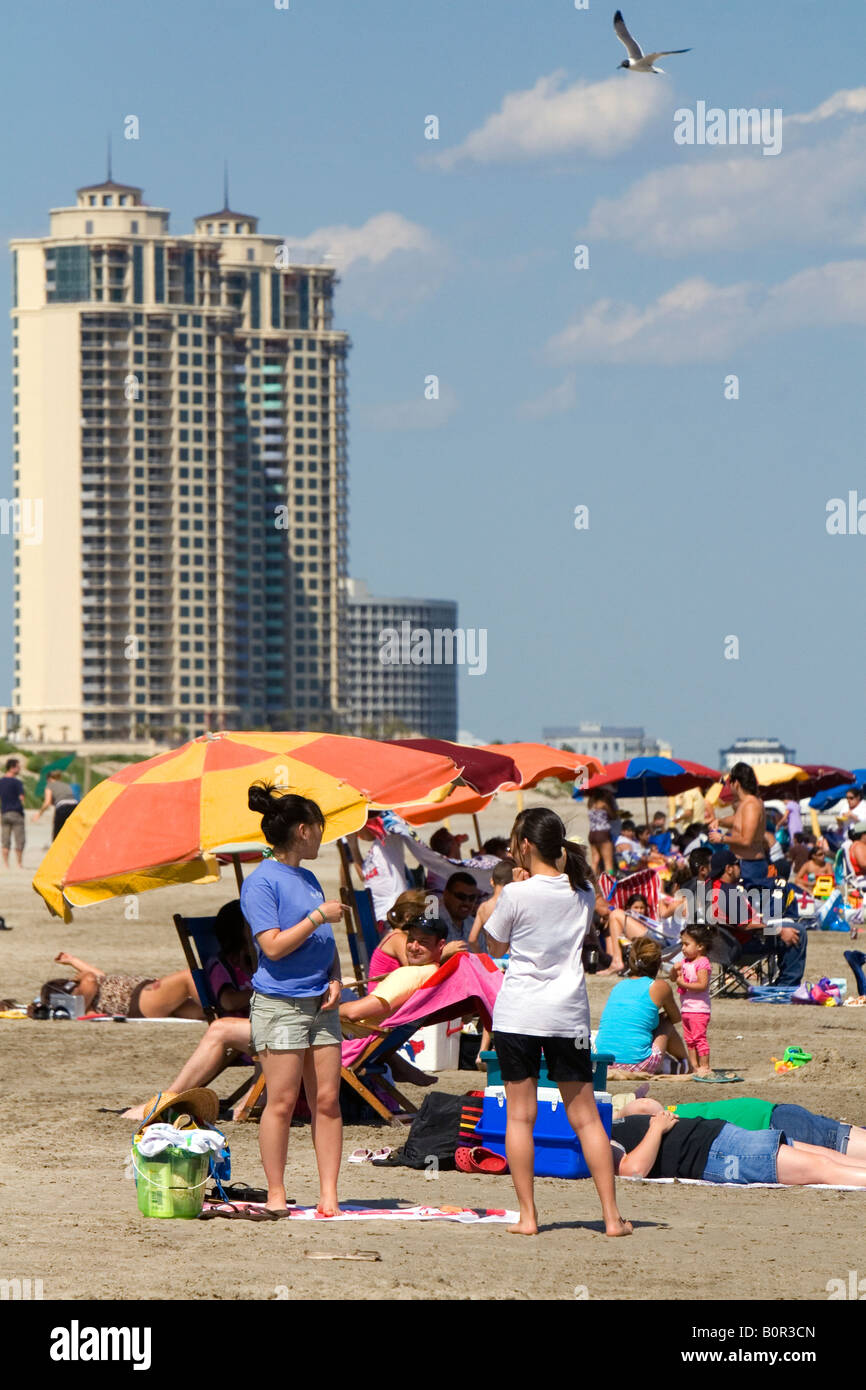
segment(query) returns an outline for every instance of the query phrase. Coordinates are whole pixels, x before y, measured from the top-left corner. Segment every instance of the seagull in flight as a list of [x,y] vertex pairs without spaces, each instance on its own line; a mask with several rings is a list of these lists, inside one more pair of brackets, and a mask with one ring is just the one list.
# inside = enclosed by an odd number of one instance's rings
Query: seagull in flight
[[688,49],[659,51],[645,55],[639,45],[632,36],[626,26],[621,10],[617,10],[614,16],[613,26],[616,34],[627,50],[628,58],[618,66],[637,72],[662,74],[664,70],[654,66],[654,62],[658,57],[684,53],[692,50]]

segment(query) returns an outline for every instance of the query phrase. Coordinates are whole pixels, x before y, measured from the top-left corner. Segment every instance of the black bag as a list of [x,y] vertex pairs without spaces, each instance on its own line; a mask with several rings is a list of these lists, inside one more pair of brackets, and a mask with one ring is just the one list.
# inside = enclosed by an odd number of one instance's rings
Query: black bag
[[465,1097],[434,1091],[426,1096],[419,1111],[413,1119],[404,1147],[388,1159],[389,1165],[404,1166],[421,1170],[427,1169],[452,1170],[456,1167],[454,1155],[461,1143],[460,1126]]

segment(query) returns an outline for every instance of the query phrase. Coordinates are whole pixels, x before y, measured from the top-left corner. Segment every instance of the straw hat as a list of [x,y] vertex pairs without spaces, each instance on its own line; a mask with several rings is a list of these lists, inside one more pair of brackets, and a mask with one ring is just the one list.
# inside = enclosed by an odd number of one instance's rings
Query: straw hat
[[219,1098],[214,1090],[207,1088],[192,1088],[179,1093],[167,1091],[158,1093],[149,1100],[145,1107],[145,1115],[142,1125],[154,1123],[170,1108],[180,1109],[187,1112],[195,1119],[206,1124],[212,1124],[216,1121],[219,1111]]

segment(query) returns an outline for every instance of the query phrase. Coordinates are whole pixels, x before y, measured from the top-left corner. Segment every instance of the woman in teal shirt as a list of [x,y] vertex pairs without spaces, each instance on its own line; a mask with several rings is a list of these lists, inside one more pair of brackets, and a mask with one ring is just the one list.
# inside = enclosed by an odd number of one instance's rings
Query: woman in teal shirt
[[[616,1068],[628,1072],[686,1072],[690,1070],[687,1052],[676,1027],[680,1023],[681,1015],[669,982],[656,979],[662,958],[662,947],[647,936],[630,943],[629,975],[614,987],[604,1008],[595,1042],[595,1053],[614,1055]],[[609,1074],[616,1077],[616,1070],[611,1069]]]

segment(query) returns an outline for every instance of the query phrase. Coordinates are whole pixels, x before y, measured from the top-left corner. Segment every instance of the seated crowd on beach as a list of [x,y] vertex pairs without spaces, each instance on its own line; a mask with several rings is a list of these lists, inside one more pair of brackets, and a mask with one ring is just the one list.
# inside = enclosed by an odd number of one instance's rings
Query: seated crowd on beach
[[[716,935],[723,931],[740,964],[773,949],[783,983],[799,984],[805,963],[806,933],[792,906],[790,880],[806,886],[828,864],[831,846],[810,841],[788,808],[788,842],[768,820],[751,767],[738,763],[722,785],[733,815],[719,819],[711,812],[676,833],[659,813],[649,825],[620,824],[609,796],[590,797],[589,855],[569,839],[559,815],[541,806],[519,813],[509,838],[493,838],[464,860],[461,837],[441,828],[426,845],[406,823],[390,813],[376,815],[348,842],[359,882],[370,890],[380,933],[364,991],[344,988],[333,927],[349,910],[340,900],[328,900],[305,862],[318,858],[325,820],[316,802],[257,783],[248,793],[270,851],[215,920],[218,954],[206,965],[207,980],[219,1014],[167,1090],[176,1094],[207,1085],[235,1054],[259,1057],[267,1089],[259,1136],[270,1211],[286,1211],[284,1177],[290,1124],[303,1085],[311,1115],[320,1182],[319,1211],[337,1212],[337,1182],[342,1154],[341,1061],[344,1032],[380,1027],[455,954],[480,952],[509,959],[493,1014],[493,1036],[507,1097],[506,1152],[520,1210],[516,1233],[535,1234],[533,1127],[542,1054],[595,1181],[607,1235],[629,1235],[631,1227],[618,1211],[614,1176],[695,1178],[713,1182],[832,1183],[866,1187],[866,1132],[792,1107],[752,1100],[664,1111],[656,1102],[637,1100],[616,1119],[611,1143],[594,1100],[590,1016],[583,962],[599,957],[603,972],[620,976],[607,998],[594,1041],[595,1052],[614,1058],[609,1075],[640,1078],[666,1071],[709,1073],[710,980]],[[58,990],[80,995],[86,1007],[128,1017],[204,1017],[190,971],[164,977],[114,976],[62,952],[56,961],[75,970],[76,979],[47,982],[42,999]],[[611,883],[644,868],[657,869],[661,889],[631,894],[621,907],[610,907]],[[866,868],[866,830],[858,792],[845,842],[850,869]],[[780,892],[784,919],[768,946],[753,894]],[[142,1106],[126,1112],[129,1118],[146,1119]]]

